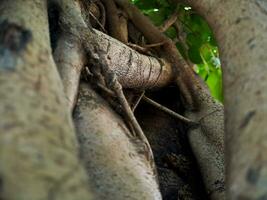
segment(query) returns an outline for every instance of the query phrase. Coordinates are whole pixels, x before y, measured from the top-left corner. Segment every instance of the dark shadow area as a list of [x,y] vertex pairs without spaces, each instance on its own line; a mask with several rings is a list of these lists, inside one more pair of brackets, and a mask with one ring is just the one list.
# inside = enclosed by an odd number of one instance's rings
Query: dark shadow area
[[[143,101],[141,101],[139,106],[138,106],[135,114],[149,141],[153,150],[157,167],[160,187],[164,200],[199,200],[208,199],[196,161],[190,147],[186,133],[186,127],[183,123]],[[173,110],[178,113],[183,113],[184,110],[181,104],[180,96],[178,90],[174,87],[170,86],[159,91],[146,93],[147,96],[161,104]]]

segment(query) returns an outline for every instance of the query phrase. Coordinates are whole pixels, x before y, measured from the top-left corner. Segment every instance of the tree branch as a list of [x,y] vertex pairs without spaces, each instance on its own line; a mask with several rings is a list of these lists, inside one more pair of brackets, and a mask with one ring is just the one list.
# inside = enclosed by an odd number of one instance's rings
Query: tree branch
[[198,123],[191,120],[178,114],[171,110],[163,106],[149,98],[145,96],[144,95],[142,99],[148,103],[152,105],[166,113],[174,117],[179,120],[184,121],[182,122],[186,123],[190,125],[198,125]]
[[178,12],[176,11],[170,16],[169,17],[165,22],[164,20],[164,22],[159,28],[160,31],[163,32],[167,31],[176,21],[178,17]]
[[187,64],[183,59],[171,39],[166,36],[154,25],[152,23],[149,19],[142,14],[140,10],[139,10],[127,0],[115,0],[116,3],[127,13],[129,18],[132,22],[137,28],[145,37],[151,44],[158,43],[163,43],[162,47],[157,49],[159,54],[171,64],[176,77],[176,81],[179,88],[185,100],[186,106],[191,109],[198,109],[197,98],[197,92],[198,80],[195,78],[193,70]]
[[101,53],[96,51],[93,47],[97,44],[99,44],[101,52],[105,52],[107,56],[108,60],[107,61],[110,69],[115,72],[117,76],[119,81],[124,88],[131,88],[144,89],[162,87],[168,84],[172,81],[173,77],[172,71],[171,67],[165,60],[149,56],[146,56],[141,54],[125,45],[113,38],[96,30],[86,37],[88,37],[85,42],[86,42],[87,50],[93,53]]
[[115,4],[113,0],[102,0],[102,1],[104,4],[106,9],[108,26],[109,30],[109,34],[113,37],[122,42],[125,44],[128,42],[128,35],[127,20],[125,17],[121,16],[120,15],[119,10]]

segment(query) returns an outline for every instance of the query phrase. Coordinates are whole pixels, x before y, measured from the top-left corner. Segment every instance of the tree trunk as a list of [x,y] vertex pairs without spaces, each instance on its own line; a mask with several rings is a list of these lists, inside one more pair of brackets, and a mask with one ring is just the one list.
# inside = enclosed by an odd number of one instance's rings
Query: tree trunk
[[69,112],[66,109],[66,103],[61,81],[52,58],[49,37],[46,2],[42,0],[29,1],[17,0],[9,0],[0,2],[0,86],[1,103],[0,110],[1,115],[0,126],[0,159],[1,199],[8,199],[12,200],[29,199],[41,200],[46,199],[89,199],[92,197],[88,191],[85,173],[79,162],[77,154],[77,144]]
[[[29,1],[17,0],[0,1],[0,94],[1,98],[0,111],[0,199],[18,200],[23,199],[80,199],[147,199],[176,198],[225,200],[224,174],[224,119],[223,106],[212,99],[208,91],[200,82],[189,65],[183,60],[172,41],[165,36],[146,18],[126,0],[103,0],[107,13],[99,0],[94,7],[94,24],[105,33],[105,20],[108,16],[107,25],[110,36],[92,28],[89,18],[93,18],[89,1],[83,0],[49,0],[50,6],[55,12],[48,25],[47,6],[46,1],[40,0]],[[265,51],[267,44],[267,39],[264,34],[267,29],[267,3],[263,0],[231,0],[227,1],[211,0],[182,0],[204,15],[214,30],[219,44],[224,76],[224,87],[226,111],[226,138],[228,199],[266,199],[267,166],[265,153],[266,145],[264,124],[267,112],[267,95],[263,91],[267,86],[266,77],[267,57]],[[148,89],[156,89],[175,84],[180,90],[173,93],[183,97],[183,110],[178,105],[182,98],[176,98],[168,104],[174,110],[185,113],[193,124],[182,125],[167,117],[158,110],[149,108],[143,102],[137,111],[137,115],[152,147],[159,173],[159,184],[150,147],[145,136],[137,132],[139,126],[121,90],[112,86],[114,82],[124,88],[131,88],[139,91],[126,90],[129,103],[134,103],[133,98],[142,99],[142,91]],[[158,43],[153,56],[149,56],[136,51],[127,46],[128,36],[133,37],[132,31],[143,34],[150,43]],[[182,141],[191,145],[192,151],[186,157],[180,147]],[[196,190],[203,187],[192,153],[194,153],[207,193]],[[156,97],[170,98],[161,91]],[[84,82],[79,86],[80,79],[91,80],[90,84]],[[183,176],[191,170],[197,171],[194,178],[193,174]],[[73,118],[76,128],[76,136],[71,117],[74,108]],[[131,25],[132,32],[127,30],[127,20]],[[49,30],[53,37],[50,44]],[[195,195],[180,195],[187,192]],[[182,168],[188,164],[190,170]],[[114,104],[118,110],[116,114]],[[169,0],[177,3],[178,0]],[[55,27],[58,32],[53,32]],[[174,191],[179,193],[174,196]],[[122,19],[119,13],[123,13]]]
[[226,129],[226,146],[227,174],[228,195],[227,199],[263,199],[267,198],[266,182],[267,180],[267,169],[266,138],[267,96],[266,90],[267,86],[267,57],[266,53],[267,41],[266,33],[267,27],[267,2],[263,0],[246,0],[240,1],[234,0],[230,1],[202,0],[197,1],[191,0],[185,1],[199,12],[207,19],[214,31],[219,44],[220,56],[222,62],[224,86]]

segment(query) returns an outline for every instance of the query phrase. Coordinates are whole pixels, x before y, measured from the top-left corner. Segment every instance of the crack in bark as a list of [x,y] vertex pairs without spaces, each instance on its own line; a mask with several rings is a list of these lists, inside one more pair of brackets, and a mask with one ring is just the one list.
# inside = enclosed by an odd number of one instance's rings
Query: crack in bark
[[239,127],[241,129],[245,128],[254,116],[256,113],[256,112],[257,111],[253,110],[249,112],[245,115],[245,116],[242,122]]
[[160,65],[160,71],[152,87],[150,88],[152,88],[156,85],[159,80],[162,73],[164,64],[161,59],[159,59],[155,58],[159,61]]
[[146,85],[149,81],[151,76],[152,70],[152,63],[150,57],[148,57],[149,63],[150,63],[149,68],[149,74],[146,81]]
[[132,64],[133,53],[131,50],[130,53],[129,58],[127,63],[128,69],[127,67],[126,75],[129,73],[130,67]]
[[111,46],[111,42],[108,41],[107,48],[106,52],[109,52]]

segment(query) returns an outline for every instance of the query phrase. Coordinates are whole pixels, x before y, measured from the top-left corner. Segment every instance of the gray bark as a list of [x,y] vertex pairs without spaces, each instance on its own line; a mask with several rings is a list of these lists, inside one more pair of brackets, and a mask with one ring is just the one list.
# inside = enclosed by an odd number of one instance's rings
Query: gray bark
[[266,186],[267,178],[267,168],[266,139],[267,97],[266,89],[267,87],[267,56],[266,52],[267,42],[267,37],[266,33],[267,29],[267,2],[264,0],[244,0],[240,1],[236,0],[227,1],[211,0],[201,0],[197,1],[189,0],[187,2],[207,19],[214,31],[219,44],[220,56],[222,61],[224,85],[225,108],[226,142],[227,177],[228,193],[227,199],[263,199],[267,198],[267,190]]
[[162,199],[157,182],[157,176],[154,174],[150,164],[146,157],[147,152],[143,142],[131,134],[123,121],[98,94],[94,92],[88,84],[82,83],[80,87],[78,102],[74,112],[74,119],[80,144],[81,152],[81,157],[87,170],[90,186],[96,199],[117,200],[123,200],[127,199],[132,200],[157,200]]
[[72,123],[69,113],[66,109],[66,104],[61,81],[51,54],[48,26],[46,1],[40,0],[31,1],[17,0],[0,1],[0,94],[1,98],[0,109],[0,179],[1,184],[0,199],[15,200],[19,200],[32,199],[36,200],[53,199],[64,199],[68,200],[79,199],[83,200],[92,198],[90,194],[87,190],[86,174],[79,161],[77,153],[77,144]]

